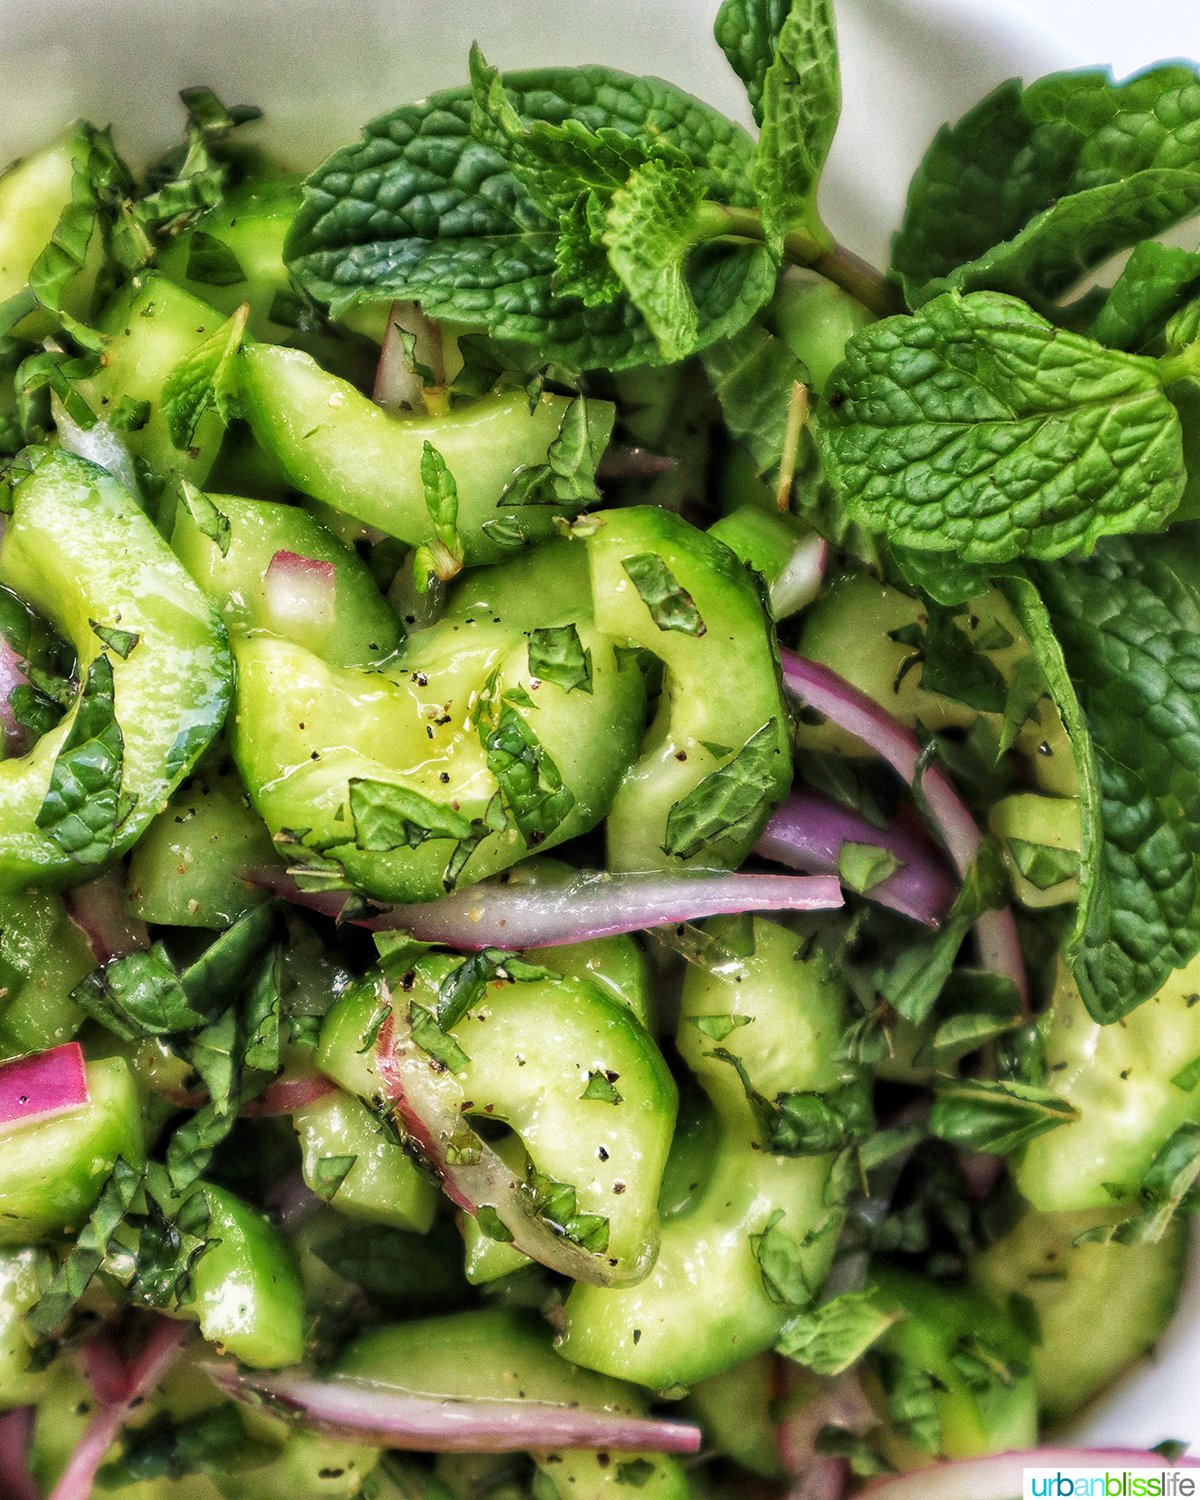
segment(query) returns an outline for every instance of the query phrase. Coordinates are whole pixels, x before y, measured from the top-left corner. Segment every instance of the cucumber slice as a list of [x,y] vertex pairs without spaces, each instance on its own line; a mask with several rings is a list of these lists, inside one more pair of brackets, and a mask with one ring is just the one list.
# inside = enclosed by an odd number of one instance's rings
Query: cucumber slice
[[178,475],[202,487],[217,456],[224,434],[224,422],[211,407],[200,418],[190,445],[182,450],[174,446],[162,407],[163,386],[178,363],[212,335],[225,320],[220,312],[159,274],[149,274],[134,281],[114,297],[99,319],[99,330],[108,335],[103,366],[96,374],[75,384],[96,415],[105,419],[128,403],[149,402],[149,414],[143,425],[121,435],[130,452],[161,482]]
[[[15,486],[13,514],[0,547],[0,579],[48,617],[75,645],[81,679],[89,681],[102,656],[111,671],[113,713],[120,732],[119,775],[104,788],[90,771],[87,823],[60,798],[61,822],[39,827],[55,768],[86,696],[83,692],[58,726],[41,737],[26,756],[0,762],[0,890],[78,883],[100,870],[133,845],[219,730],[229,702],[231,668],[223,625],[143,512],[113,477],[90,463],[53,449],[30,450],[30,470]],[[94,825],[102,790],[118,794],[112,825]]]
[[1016,1185],[1031,1205],[1045,1213],[1111,1208],[1115,1202],[1136,1203],[1147,1168],[1178,1127],[1200,1121],[1200,1087],[1187,1087],[1186,1072],[1200,1056],[1200,1007],[1194,1000],[1200,989],[1200,955],[1186,967],[1173,973],[1160,991],[1113,1026],[1100,1025],[1089,1016],[1065,966],[1060,965],[1050,1009],[1042,1020],[1048,1086],[1079,1111],[1079,1117],[1030,1142],[1014,1169]]
[[[532,406],[521,391],[496,394],[437,418],[391,416],[301,351],[263,345],[243,347],[238,360],[245,413],[257,438],[300,491],[413,546],[434,535],[419,468],[426,441],[439,450],[458,486],[458,525],[467,564],[496,562],[507,554],[489,535],[493,523],[507,521],[518,525],[524,541],[553,536],[553,516],[564,507],[504,505],[501,497],[520,470],[545,463],[570,401],[544,393]],[[609,403],[589,400],[588,411],[595,459],[604,451],[615,413]]]
[[45,1050],[72,1039],[84,1018],[71,996],[73,989],[95,966],[95,958],[82,930],[70,919],[61,897],[50,891],[26,890],[0,896],[0,1061]]
[[128,1066],[121,1058],[108,1058],[86,1064],[89,1102],[81,1108],[52,1118],[0,1126],[0,1245],[29,1245],[68,1230],[79,1231],[120,1155],[136,1168],[145,1160],[145,1150],[139,1094]]
[[154,821],[132,851],[129,868],[128,896],[131,912],[148,923],[201,928],[226,928],[248,911],[270,900],[269,894],[246,883],[246,871],[278,864],[278,855],[268,830],[252,808],[236,774],[200,770],[173,795],[163,813]]
[[1129,1364],[1150,1349],[1165,1329],[1175,1310],[1185,1267],[1188,1233],[1183,1219],[1173,1220],[1161,1241],[1126,1245],[1118,1242],[1073,1244],[1078,1235],[1120,1217],[1120,1210],[1074,1213],[1042,1213],[1029,1210],[1007,1234],[970,1263],[971,1280],[998,1305],[1017,1297],[1033,1308],[1040,1336],[1033,1344],[1032,1361],[1039,1403],[1047,1419],[1065,1421],[1113,1381]]
[[[400,641],[400,627],[360,558],[300,507],[268,501],[215,494],[195,503],[195,513],[187,501],[179,505],[171,538],[172,547],[198,585],[218,604],[229,627],[264,628],[287,637],[336,666],[374,666],[394,653]],[[327,611],[311,610],[306,617],[284,616],[273,603],[267,577],[273,558],[281,551],[329,565],[334,569]],[[229,528],[218,541],[204,529],[215,530],[223,518]],[[216,518],[206,506],[216,507]]]
[[385,1125],[357,1098],[339,1089],[330,1095],[293,1113],[293,1122],[301,1145],[303,1178],[309,1187],[345,1216],[423,1233],[430,1229],[441,1197],[433,1181],[419,1172],[398,1141],[388,1136]]
[[37,1400],[48,1382],[49,1369],[32,1369],[33,1341],[25,1331],[25,1318],[50,1283],[56,1265],[48,1250],[32,1247],[0,1251],[0,1413]]

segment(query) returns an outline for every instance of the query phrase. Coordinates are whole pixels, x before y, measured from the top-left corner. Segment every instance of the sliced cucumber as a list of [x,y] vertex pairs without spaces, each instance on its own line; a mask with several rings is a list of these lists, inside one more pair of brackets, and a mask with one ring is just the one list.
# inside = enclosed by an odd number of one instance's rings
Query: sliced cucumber
[[1119,1210],[1074,1213],[1042,1213],[1031,1210],[1004,1236],[970,1264],[971,1280],[999,1305],[1017,1297],[1033,1308],[1039,1332],[1031,1353],[1040,1409],[1051,1420],[1066,1420],[1113,1381],[1128,1365],[1154,1345],[1174,1313],[1184,1269],[1188,1236],[1185,1222],[1176,1218],[1158,1243],[1073,1243],[1080,1235],[1121,1215]]

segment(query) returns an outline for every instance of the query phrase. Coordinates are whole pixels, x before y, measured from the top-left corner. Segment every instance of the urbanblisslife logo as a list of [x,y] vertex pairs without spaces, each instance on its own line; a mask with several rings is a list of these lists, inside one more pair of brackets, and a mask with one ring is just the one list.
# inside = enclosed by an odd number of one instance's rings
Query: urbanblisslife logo
[[1022,1500],[1094,1500],[1140,1500],[1145,1497],[1161,1500],[1200,1495],[1200,1474],[1167,1467],[1145,1469],[1089,1467],[1081,1468],[1025,1469]]

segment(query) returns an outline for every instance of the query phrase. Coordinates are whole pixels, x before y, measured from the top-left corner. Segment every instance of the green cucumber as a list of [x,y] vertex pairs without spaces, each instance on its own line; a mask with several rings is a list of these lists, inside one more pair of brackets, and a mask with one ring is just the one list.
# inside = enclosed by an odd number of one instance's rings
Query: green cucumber
[[[549,1329],[532,1315],[515,1309],[492,1308],[378,1328],[359,1337],[342,1353],[334,1373],[413,1393],[468,1400],[505,1398],[573,1405],[630,1413],[643,1411],[641,1394],[612,1380],[567,1366],[555,1353]],[[533,1453],[534,1461],[561,1500],[616,1500],[633,1486],[627,1466],[635,1466],[637,1491],[648,1500],[687,1500],[688,1480],[677,1459],[662,1454],[608,1454],[575,1450]]]
[[88,1103],[59,1116],[0,1125],[0,1245],[26,1245],[81,1228],[119,1157],[138,1168],[145,1159],[145,1148],[138,1088],[124,1059],[108,1058],[86,1064]]
[[49,1285],[55,1269],[54,1259],[47,1250],[34,1247],[0,1250],[0,1413],[38,1400],[48,1382],[49,1372],[47,1368],[33,1368],[34,1342],[26,1330],[26,1317]]
[[1050,1008],[1042,1019],[1047,1086],[1078,1111],[1080,1116],[1031,1141],[1014,1167],[1016,1186],[1033,1207],[1047,1213],[1109,1208],[1115,1203],[1136,1204],[1146,1172],[1159,1150],[1179,1127],[1200,1122],[1200,1087],[1195,1086],[1195,1064],[1200,1055],[1200,955],[1171,975],[1161,990],[1114,1025],[1100,1025],[1088,1015],[1072,979],[1061,962]]
[[[270,501],[214,495],[183,501],[177,509],[171,545],[196,583],[218,604],[229,628],[264,628],[296,642],[335,666],[374,666],[394,654],[401,638],[398,622],[377,589],[365,564],[302,508]],[[304,613],[282,613],[267,583],[273,559],[282,552],[332,567],[330,585],[320,585],[321,599],[296,598]]]
[[[264,635],[246,636],[234,642],[238,673],[233,746],[242,779],[267,826],[303,861],[319,855],[336,862],[352,887],[385,901],[436,900],[449,886],[468,884],[593,828],[604,815],[642,734],[644,691],[640,670],[589,622],[583,553],[552,546],[517,557],[507,565],[510,588],[525,588],[523,611],[488,615],[456,600],[438,624],[409,636],[396,660],[373,672],[335,668],[292,642]],[[590,653],[590,692],[536,676],[528,665],[532,628],[574,629],[579,649]],[[414,810],[408,827],[390,836],[360,827],[351,808],[356,784],[367,782],[378,801],[393,795]],[[515,787],[516,763],[532,772],[534,786]]]
[[59,894],[32,889],[0,895],[0,1060],[48,1050],[73,1038],[84,1018],[71,996],[73,989],[95,966],[95,958],[83,932],[71,919]]
[[[451,1067],[438,1065],[445,1089],[453,1088],[464,1115],[505,1123],[516,1133],[532,1165],[531,1192],[545,1201],[547,1216],[569,1197],[567,1228],[586,1225],[588,1236],[604,1240],[597,1250],[613,1268],[632,1275],[649,1261],[658,1233],[657,1201],[678,1102],[675,1084],[653,1040],[626,1007],[588,983],[556,978],[492,979],[469,1010],[445,1030],[455,1049]],[[388,1004],[388,990],[379,976],[352,989],[329,1013],[322,1031],[317,1063],[331,1078],[378,1107],[388,1098],[378,1075],[373,1044]],[[437,1013],[439,989],[462,964],[430,955],[416,962],[392,994],[391,1004],[404,1005],[412,1019]]]
[[[438,450],[455,480],[458,493],[458,527],[468,565],[498,561],[506,555],[504,546],[491,539],[492,523],[516,523],[524,541],[553,536],[553,518],[564,506],[503,504],[503,494],[521,470],[547,462],[547,451],[558,435],[569,401],[546,393],[532,404],[522,391],[499,393],[439,417],[396,417],[382,410],[347,382],[325,371],[303,352],[266,345],[244,346],[239,357],[241,391],[246,414],[256,437],[300,491],[413,546],[434,535],[421,477],[421,457],[426,442]],[[596,459],[606,446],[614,417],[609,403],[589,401],[588,410]]]
[[957,1459],[1035,1446],[1037,1439],[1037,1398],[1028,1339],[1008,1315],[988,1299],[968,1289],[939,1285],[907,1272],[877,1265],[871,1270],[880,1305],[898,1317],[874,1347],[869,1358],[878,1383],[871,1386],[887,1426],[880,1445],[885,1456],[903,1470],[938,1457]]
[[[787,711],[781,695],[772,629],[750,572],[724,544],[666,511],[639,507],[597,513],[587,541],[596,623],[607,635],[643,647],[662,661],[666,669],[658,711],[639,757],[625,773],[605,825],[609,864],[614,869],[646,870],[684,865],[736,867],[750,850],[770,813],[791,788],[792,770]],[[705,813],[706,797],[739,770],[727,770],[748,746],[759,791],[731,823]],[[665,607],[647,603],[656,588],[673,591]]]
[[99,328],[107,337],[103,364],[96,374],[76,382],[76,389],[100,419],[109,420],[138,403],[150,403],[145,423],[120,433],[129,451],[160,481],[176,475],[202,487],[216,459],[224,433],[224,423],[212,407],[202,414],[187,448],[179,449],[173,443],[161,399],[165,382],[178,364],[217,331],[225,319],[216,309],[164,277],[153,273],[140,277],[116,294],[99,319]]
[[303,1178],[309,1187],[338,1211],[350,1217],[424,1233],[431,1227],[440,1197],[434,1183],[420,1173],[400,1144],[389,1136],[383,1123],[358,1099],[340,1089],[293,1112],[292,1118],[301,1145]]
[[225,929],[250,909],[270,899],[268,893],[246,883],[247,871],[278,865],[277,851],[267,829],[253,809],[235,774],[201,767],[182,785],[136,845],[130,859],[128,893],[131,912],[149,924]]
[[[105,786],[91,771],[87,799],[72,813],[71,782],[47,804],[57,765],[87,694],[83,691],[58,726],[41,737],[26,756],[0,761],[0,890],[15,890],[30,882],[50,886],[77,883],[103,868],[135,843],[223,724],[230,693],[230,664],[224,627],[142,511],[111,475],[85,461],[51,449],[29,450],[29,470],[14,487],[13,512],[0,547],[0,579],[43,613],[74,643],[81,677],[101,694],[112,681],[112,710],[120,735],[119,760]],[[109,822],[95,823],[106,807],[102,794],[110,794]],[[92,717],[104,715],[104,698],[100,695]]]
[[[754,920],[754,952],[732,977],[689,968],[684,987],[676,1048],[715,1107],[719,1131],[697,1192],[664,1223],[657,1261],[640,1284],[614,1288],[575,1284],[566,1300],[560,1351],[574,1363],[656,1389],[702,1381],[772,1346],[788,1315],[785,1290],[767,1288],[764,1257],[787,1261],[795,1279],[794,1297],[816,1295],[831,1263],[843,1214],[830,1181],[833,1158],[828,1154],[779,1156],[764,1149],[764,1121],[748,1089],[770,1100],[782,1094],[833,1091],[848,1079],[838,1051],[844,1018],[844,992],[821,952],[805,953],[796,935],[774,923]],[[729,925],[709,924],[718,938]]]
[[1174,1314],[1186,1264],[1188,1233],[1186,1222],[1176,1218],[1156,1243],[1074,1243],[1081,1235],[1113,1222],[1121,1213],[1120,1209],[1073,1213],[1042,1213],[1030,1209],[1010,1231],[969,1264],[970,1279],[998,1305],[1017,1298],[1033,1311],[1038,1332],[1031,1355],[1040,1408],[1049,1420],[1068,1419],[1155,1344]]

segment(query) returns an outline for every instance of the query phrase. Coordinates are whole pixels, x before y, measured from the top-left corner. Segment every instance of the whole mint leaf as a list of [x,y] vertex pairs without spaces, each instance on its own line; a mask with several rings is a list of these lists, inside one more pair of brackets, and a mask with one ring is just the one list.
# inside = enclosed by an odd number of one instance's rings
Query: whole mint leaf
[[952,285],[1019,291],[1032,299],[1055,299],[1117,249],[1154,235],[1191,214],[1200,203],[1197,141],[1200,136],[1200,83],[1191,64],[1163,64],[1118,84],[1102,69],[1052,75],[1025,88],[1008,81],[954,125],[939,131],[912,182],[903,224],[893,246],[893,264],[912,303],[923,301]]
[[1015,298],[993,293],[948,293],[909,315],[871,324],[854,337],[830,382],[818,436],[826,466],[853,519],[905,548],[949,554],[959,563],[1001,563],[1020,557],[1051,559],[1092,548],[1104,535],[1156,530],[1178,506],[1186,478],[1178,414],[1164,393],[1156,362],[1103,347],[1054,326]]
[[1084,810],[1079,909],[1066,955],[1088,1010],[1101,1023],[1113,1022],[1156,993],[1171,972],[1186,965],[1200,948],[1200,711],[1200,596],[1147,545],[1113,543],[1089,562],[1034,570],[1094,743],[1101,837],[1097,848]]
[[[543,354],[574,368],[619,368],[662,359],[652,329],[626,294],[589,304],[560,290],[563,271],[556,262],[560,224],[540,208],[497,144],[472,138],[472,91],[458,88],[402,108],[366,126],[362,141],[336,153],[309,178],[286,247],[287,262],[305,290],[338,313],[361,300],[416,299],[431,317],[486,326],[491,336],[537,345]],[[504,91],[522,117],[560,127],[572,119],[594,134],[609,131],[661,145],[699,174],[706,196],[727,206],[754,207],[750,178],[754,144],[741,128],[671,85],[594,66],[504,75]],[[706,343],[736,330],[772,294],[775,266],[764,246],[725,242],[700,245],[688,259],[687,284],[700,316],[700,339]]]
[[793,0],[778,33],[774,58],[764,77],[761,104],[761,131],[753,178],[767,242],[780,250],[786,233],[798,228],[825,235],[815,205],[817,187],[837,126],[841,104],[836,31],[831,0]]

